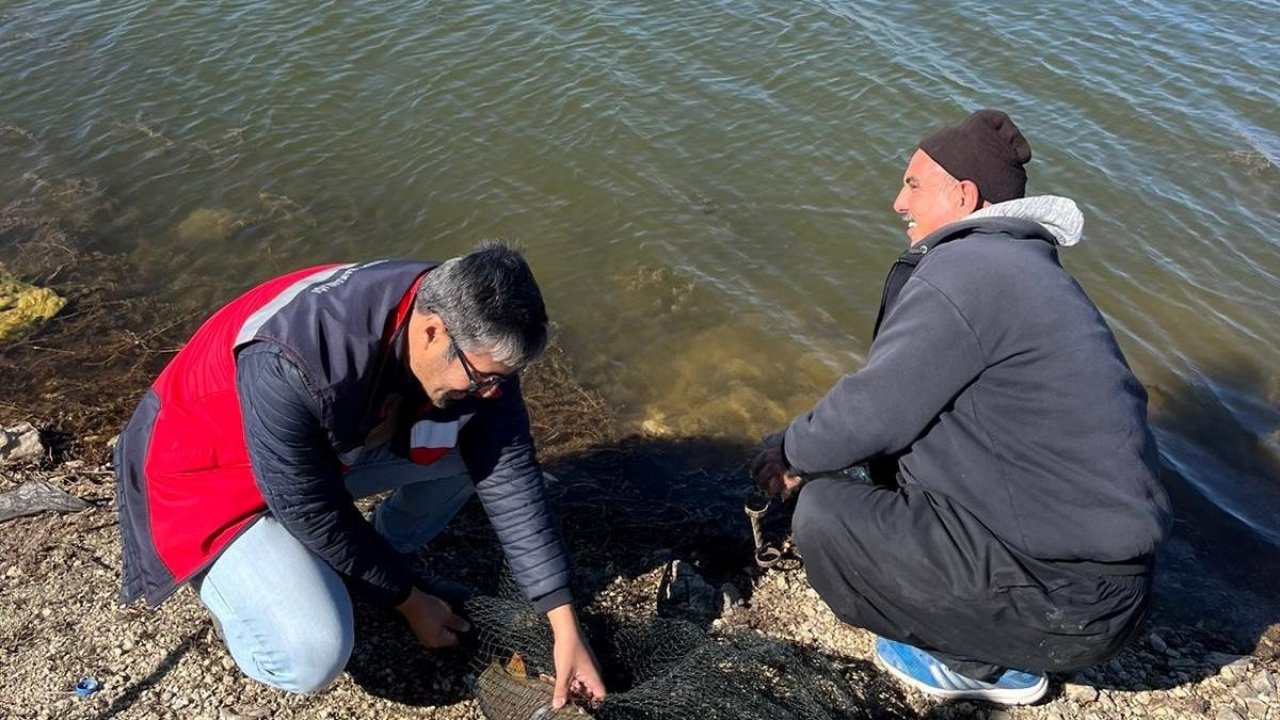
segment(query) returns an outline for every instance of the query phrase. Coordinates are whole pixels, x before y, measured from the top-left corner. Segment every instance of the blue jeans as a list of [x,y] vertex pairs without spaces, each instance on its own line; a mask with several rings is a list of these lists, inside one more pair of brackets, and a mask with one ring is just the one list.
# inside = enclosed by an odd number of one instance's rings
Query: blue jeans
[[[255,680],[285,691],[304,693],[324,689],[336,679],[348,661],[355,640],[351,598],[338,574],[323,560],[309,551],[269,514],[253,524],[224,550],[196,586],[201,600],[220,625],[229,652],[241,670]],[[364,452],[345,478],[348,490],[357,498],[388,490],[395,492],[378,506],[372,519],[375,528],[398,552],[411,552],[421,547],[442,530],[474,492],[469,476],[456,450],[429,466],[416,465],[391,454],[385,445]]]

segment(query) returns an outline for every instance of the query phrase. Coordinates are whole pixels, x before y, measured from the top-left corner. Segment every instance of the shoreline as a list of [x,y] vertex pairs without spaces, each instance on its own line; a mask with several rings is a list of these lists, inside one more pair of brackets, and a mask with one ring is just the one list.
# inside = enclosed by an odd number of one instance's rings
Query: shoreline
[[[114,509],[114,480],[108,467],[74,459],[0,471],[0,493],[24,480],[41,479],[93,504],[93,508],[73,514],[44,514],[10,520],[0,528],[0,604],[6,608],[0,634],[8,659],[0,687],[0,710],[11,718],[258,718],[373,717],[482,718],[468,687],[473,666],[457,654],[425,652],[391,614],[357,601],[357,647],[350,666],[333,688],[311,696],[290,696],[250,682],[235,668],[193,592],[184,589],[157,611],[118,606],[119,544]],[[1033,707],[1001,708],[973,702],[939,703],[896,685],[872,667],[871,634],[839,623],[808,585],[801,570],[758,572],[751,566],[744,522],[736,533],[721,512],[679,515],[676,506],[626,507],[639,491],[626,476],[603,479],[579,474],[606,463],[642,475],[671,460],[675,447],[632,436],[572,450],[545,464],[554,477],[549,488],[578,568],[577,592],[587,611],[639,619],[684,611],[663,607],[661,585],[673,559],[692,565],[713,588],[731,583],[746,600],[700,618],[711,633],[756,632],[838,661],[852,677],[884,683],[870,717],[1066,720],[1070,718],[1273,718],[1280,712],[1280,626],[1272,625],[1249,653],[1205,622],[1185,623],[1158,602],[1136,641],[1110,662],[1068,676],[1052,675],[1048,699]],[[501,554],[481,510],[473,502],[420,559],[422,574],[439,574],[470,584],[486,594],[500,592]],[[81,677],[95,677],[103,690],[82,700],[67,692]],[[677,525],[702,540],[681,545],[670,540]],[[1229,592],[1210,580],[1196,590],[1205,597]],[[630,531],[665,517],[668,524],[643,536]],[[697,551],[704,541],[724,549],[721,555]],[[602,486],[621,480],[613,495],[601,495]],[[618,503],[594,513],[600,503]]]
[[[252,684],[237,672],[192,593],[184,590],[157,613],[117,604],[119,552],[107,441],[123,426],[141,393],[204,315],[145,296],[124,259],[96,251],[95,229],[110,226],[109,206],[95,185],[67,181],[71,210],[53,217],[35,204],[8,206],[0,220],[0,247],[21,279],[53,287],[69,299],[68,309],[40,333],[0,350],[0,426],[30,420],[41,430],[49,453],[36,465],[0,467],[0,493],[30,479],[43,480],[95,505],[77,514],[22,517],[0,525],[0,644],[7,652],[6,673],[0,679],[0,714],[13,718],[166,717],[387,717],[480,718],[455,657],[420,650],[394,620],[370,607],[358,609],[356,658],[334,688],[314,696],[291,697]],[[526,394],[544,467],[559,480],[549,488],[579,570],[580,597],[640,617],[657,613],[660,577],[674,558],[690,564],[715,588],[729,582],[745,597],[744,605],[708,622],[711,629],[755,631],[856,664],[870,662],[870,634],[840,624],[806,584],[802,571],[757,573],[750,563],[749,535],[741,511],[741,461],[751,451],[747,442],[723,437],[643,436],[619,428],[599,397],[578,383],[564,355],[554,350],[530,371]],[[1252,542],[1173,473],[1167,479],[1180,513],[1173,537],[1161,552],[1152,617],[1134,644],[1111,662],[1068,677],[1054,676],[1049,700],[1028,708],[997,709],[978,703],[938,704],[897,687],[879,717],[1075,718],[1155,717],[1280,718],[1280,592],[1260,567],[1280,553],[1262,541]],[[420,560],[425,571],[450,573],[491,592],[499,582],[500,552],[474,502]],[[92,675],[103,689],[84,701],[67,693],[77,680]],[[1233,550],[1248,554],[1256,568],[1231,563]],[[772,531],[785,532],[784,519],[774,517]]]

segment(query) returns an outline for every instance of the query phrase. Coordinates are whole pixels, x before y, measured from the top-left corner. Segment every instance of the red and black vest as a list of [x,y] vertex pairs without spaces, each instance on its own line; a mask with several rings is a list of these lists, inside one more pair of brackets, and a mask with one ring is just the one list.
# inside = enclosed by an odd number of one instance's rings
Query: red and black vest
[[[236,381],[236,350],[254,341],[272,343],[305,374],[326,410],[321,422],[336,457],[349,461],[383,419],[369,408],[383,408],[386,391],[379,372],[395,332],[411,310],[414,288],[433,263],[402,261],[379,261],[362,264],[322,266],[290,273],[248,291],[209,318],[158,377],[119,439],[115,456],[124,564],[122,598],[126,603],[143,596],[153,607],[209,564],[254,520],[267,510],[254,478],[243,431]],[[416,462],[432,463],[456,445],[459,429],[469,415],[438,421],[417,418],[410,429],[409,457]]]

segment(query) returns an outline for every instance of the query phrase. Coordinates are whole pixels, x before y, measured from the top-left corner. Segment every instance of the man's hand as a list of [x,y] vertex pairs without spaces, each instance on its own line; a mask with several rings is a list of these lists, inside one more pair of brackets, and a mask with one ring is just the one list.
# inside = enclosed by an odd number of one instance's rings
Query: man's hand
[[434,649],[453,646],[458,643],[458,633],[470,630],[470,624],[454,613],[448,604],[441,599],[413,588],[408,598],[395,608],[405,617],[418,640],[425,647]]
[[789,498],[792,493],[802,484],[802,477],[788,470],[782,455],[782,449],[777,446],[768,446],[759,452],[751,464],[751,473],[754,480],[761,491],[771,496],[781,495],[784,500]]
[[582,637],[580,627],[572,605],[566,604],[549,611],[548,616],[554,635],[554,645],[553,652],[556,676],[552,706],[553,710],[559,709],[566,704],[570,695],[581,697],[593,702],[601,701],[607,696],[595,659]]

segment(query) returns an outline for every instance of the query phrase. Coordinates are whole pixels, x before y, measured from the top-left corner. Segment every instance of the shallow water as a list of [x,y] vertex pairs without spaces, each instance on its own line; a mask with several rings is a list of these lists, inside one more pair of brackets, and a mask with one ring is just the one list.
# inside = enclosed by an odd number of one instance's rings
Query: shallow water
[[1086,241],[1062,258],[1109,317],[1134,368],[1151,390],[1162,449],[1176,468],[1224,511],[1280,543],[1280,325],[1274,318],[1280,279],[1280,7],[1274,2],[1136,2],[1103,11],[1075,0],[1036,10],[969,2],[916,8],[892,2],[540,2],[190,3],[88,0],[66,3],[0,2],[0,121],[29,130],[36,142],[1,136],[0,203],[25,197],[44,179],[67,173],[95,177],[131,221],[111,249],[131,255],[163,295],[209,306],[275,272],[310,263],[394,255],[446,258],[489,236],[509,236],[527,246],[566,346],[588,383],[604,392],[627,420],[677,431],[745,436],[776,428],[813,402],[841,372],[859,366],[868,345],[883,274],[906,239],[890,206],[907,159],[921,134],[987,105],[1010,111],[1033,143],[1030,191],[1073,196],[1086,212]]

